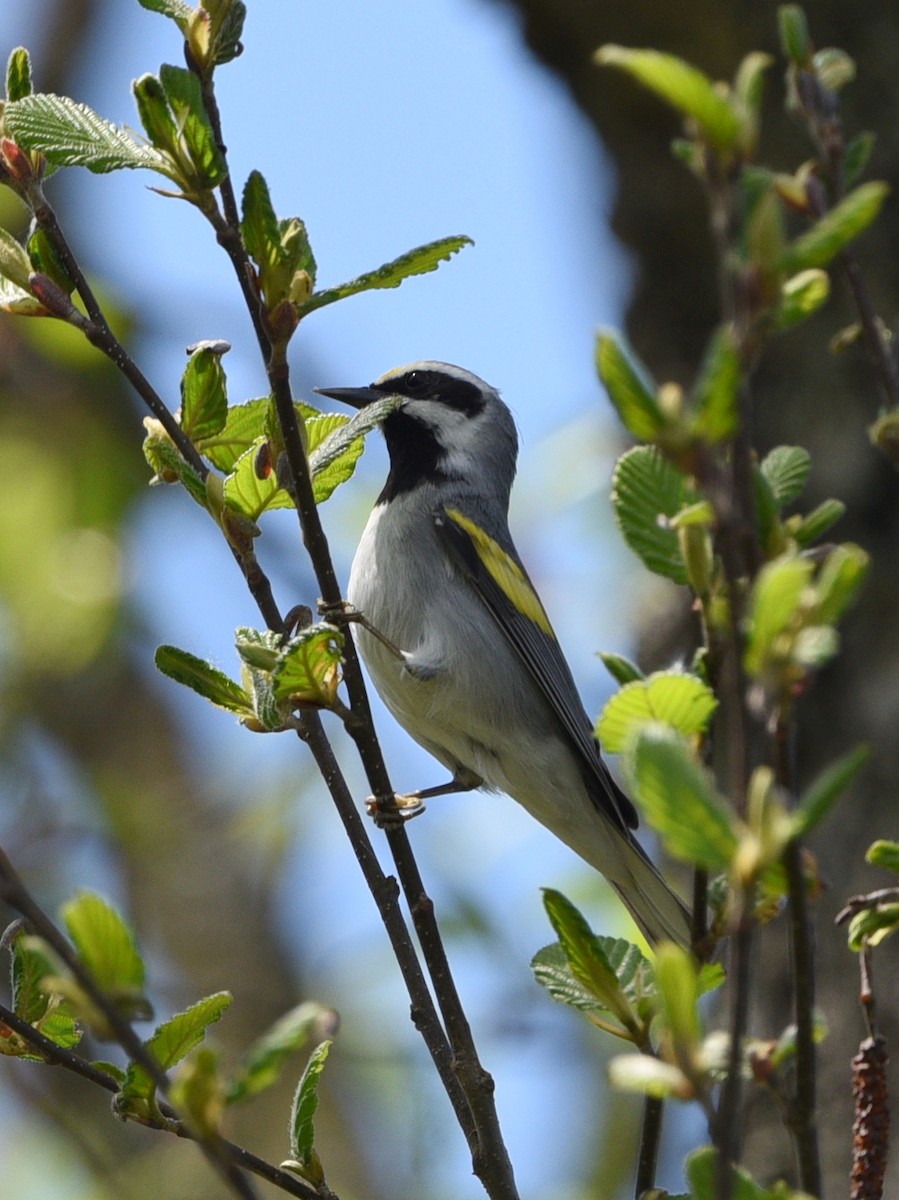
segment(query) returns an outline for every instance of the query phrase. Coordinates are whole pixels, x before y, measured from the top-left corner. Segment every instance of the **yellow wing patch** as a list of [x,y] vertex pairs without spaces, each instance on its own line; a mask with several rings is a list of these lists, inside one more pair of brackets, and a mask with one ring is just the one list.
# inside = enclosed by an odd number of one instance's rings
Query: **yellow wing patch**
[[536,593],[530,584],[520,566],[501,548],[499,544],[475,523],[458,510],[446,508],[446,515],[468,535],[482,564],[516,610],[530,620],[548,636],[555,638],[547,615]]

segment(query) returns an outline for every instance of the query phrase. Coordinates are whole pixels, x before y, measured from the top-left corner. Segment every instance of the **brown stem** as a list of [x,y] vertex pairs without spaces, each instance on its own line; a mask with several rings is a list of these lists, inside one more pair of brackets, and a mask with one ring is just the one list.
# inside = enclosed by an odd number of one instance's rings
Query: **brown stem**
[[644,1101],[643,1116],[634,1191],[634,1200],[639,1200],[642,1195],[655,1187],[655,1181],[664,1110],[664,1101],[660,1098],[647,1096]]

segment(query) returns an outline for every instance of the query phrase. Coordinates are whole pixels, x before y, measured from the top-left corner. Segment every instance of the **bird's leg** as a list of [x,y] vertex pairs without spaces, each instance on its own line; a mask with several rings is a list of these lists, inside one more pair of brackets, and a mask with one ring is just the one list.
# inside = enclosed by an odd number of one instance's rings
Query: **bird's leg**
[[482,785],[483,781],[478,775],[461,766],[451,780],[446,783],[408,793],[396,793],[393,797],[381,799],[371,796],[366,801],[366,811],[375,821],[379,828],[395,823],[408,821],[426,811],[424,801],[440,796],[470,791]]
[[354,623],[359,624],[386,647],[388,651],[401,661],[405,661],[406,655],[392,642],[357,609],[347,601],[342,601],[337,604],[331,604],[319,599],[318,606],[318,612],[326,620],[338,625]]

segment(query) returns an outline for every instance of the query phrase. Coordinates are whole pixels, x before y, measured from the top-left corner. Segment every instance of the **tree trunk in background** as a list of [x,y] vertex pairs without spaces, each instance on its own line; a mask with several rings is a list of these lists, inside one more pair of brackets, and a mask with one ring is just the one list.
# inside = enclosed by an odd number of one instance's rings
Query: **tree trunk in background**
[[[828,1194],[846,1194],[851,1140],[850,1058],[862,1033],[855,962],[831,920],[847,895],[891,883],[864,863],[864,851],[876,836],[896,838],[899,744],[899,479],[868,443],[866,429],[881,405],[875,375],[859,357],[832,358],[826,348],[831,334],[856,317],[838,278],[830,304],[813,321],[767,348],[756,379],[758,443],[763,450],[781,442],[805,445],[814,459],[805,508],[833,495],[848,503],[848,513],[835,532],[840,540],[855,540],[873,555],[873,569],[861,600],[843,626],[843,654],[819,679],[799,710],[799,770],[803,781],[859,741],[873,746],[872,764],[811,843],[829,888],[818,904],[819,1002],[830,1031],[821,1053],[820,1090],[823,1155]],[[695,0],[688,4],[568,0],[503,0],[522,14],[525,40],[537,56],[563,78],[614,162],[618,177],[612,228],[632,253],[636,277],[626,328],[634,348],[660,379],[690,380],[718,313],[715,271],[701,186],[669,152],[670,139],[678,130],[677,118],[621,73],[592,66],[591,53],[604,42],[651,47],[683,56],[716,78],[731,79],[743,54],[760,48],[773,54],[760,158],[778,169],[792,169],[812,154],[803,130],[783,114],[783,63],[777,43],[776,6],[747,1]],[[880,219],[859,243],[859,254],[878,309],[889,325],[899,312],[899,86],[899,19],[890,0],[875,0],[853,5],[821,0],[807,8],[814,44],[841,46],[855,58],[860,76],[842,93],[847,132],[871,129],[879,134],[868,176],[889,180],[893,190]],[[757,962],[762,994],[780,1004],[755,1013],[752,1032],[774,1037],[790,1019],[786,932],[781,921],[762,938]],[[752,1100],[748,1155],[761,1180],[792,1173],[791,1153],[773,1106],[763,1097]],[[883,1029],[895,1052],[898,1037],[895,948],[888,944],[875,953],[875,979]],[[664,646],[646,638],[642,658],[656,666],[681,649],[682,618],[672,613],[674,633]]]

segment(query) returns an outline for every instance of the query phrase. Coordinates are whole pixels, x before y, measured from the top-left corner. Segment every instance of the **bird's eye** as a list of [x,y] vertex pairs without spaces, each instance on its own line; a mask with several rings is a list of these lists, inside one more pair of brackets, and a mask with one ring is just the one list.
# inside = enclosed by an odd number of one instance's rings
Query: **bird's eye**
[[424,397],[429,394],[432,386],[432,377],[430,372],[419,370],[413,370],[406,375],[403,381],[403,391],[411,397]]

